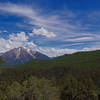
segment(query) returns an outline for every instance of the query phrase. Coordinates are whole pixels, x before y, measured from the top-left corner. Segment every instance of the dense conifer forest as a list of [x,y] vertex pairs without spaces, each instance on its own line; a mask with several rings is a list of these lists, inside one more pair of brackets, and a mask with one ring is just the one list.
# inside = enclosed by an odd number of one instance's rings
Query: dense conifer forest
[[68,55],[66,55],[59,57],[55,59],[49,60],[33,60],[29,62],[22,65],[5,67],[3,65],[4,62],[1,58],[0,61],[0,100],[100,100],[100,51],[94,51],[90,52],[80,52]]

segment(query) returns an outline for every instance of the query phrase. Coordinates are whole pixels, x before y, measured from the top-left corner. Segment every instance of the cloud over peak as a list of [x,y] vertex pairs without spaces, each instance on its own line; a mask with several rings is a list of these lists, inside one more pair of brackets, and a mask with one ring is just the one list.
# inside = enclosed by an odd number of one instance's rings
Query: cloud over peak
[[9,35],[8,38],[9,39],[1,38],[0,39],[0,52],[4,52],[11,49],[19,47],[30,47],[28,48],[34,47],[37,45],[35,44],[31,41],[29,41],[29,37],[27,36],[25,32],[22,32],[18,33],[14,34],[14,33]]

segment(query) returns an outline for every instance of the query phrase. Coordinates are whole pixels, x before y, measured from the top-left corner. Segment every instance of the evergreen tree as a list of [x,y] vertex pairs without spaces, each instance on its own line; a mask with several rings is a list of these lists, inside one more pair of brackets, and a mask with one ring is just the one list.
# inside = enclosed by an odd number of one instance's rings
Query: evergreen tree
[[21,87],[20,83],[16,82],[14,82],[9,86],[7,88],[7,99],[10,100],[21,100],[22,89],[22,85]]
[[96,95],[95,91],[95,87],[91,79],[86,79],[82,81],[79,81],[72,76],[67,76],[64,81],[62,85],[63,85],[61,92],[61,99],[64,100],[95,100],[95,93]]

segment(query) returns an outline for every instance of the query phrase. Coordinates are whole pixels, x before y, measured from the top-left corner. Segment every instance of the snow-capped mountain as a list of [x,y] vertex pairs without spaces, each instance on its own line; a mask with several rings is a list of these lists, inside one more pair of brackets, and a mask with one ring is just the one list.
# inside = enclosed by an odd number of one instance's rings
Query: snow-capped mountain
[[41,53],[36,51],[32,51],[32,50],[21,47],[17,48],[15,48],[0,55],[2,59],[6,62],[6,65],[16,65],[25,63],[33,59],[39,59],[44,60],[49,59],[49,57]]

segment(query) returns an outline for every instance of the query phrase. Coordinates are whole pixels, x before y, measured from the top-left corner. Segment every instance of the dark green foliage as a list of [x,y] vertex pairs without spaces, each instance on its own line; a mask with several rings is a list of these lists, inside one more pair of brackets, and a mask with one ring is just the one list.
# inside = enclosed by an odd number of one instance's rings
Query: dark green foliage
[[9,84],[8,87],[7,85],[5,90],[0,89],[0,99],[5,100],[59,100],[59,89],[57,89],[57,87],[53,85],[52,81],[49,80],[44,78],[39,79],[35,77],[31,77],[27,80],[25,80],[22,82],[21,83],[16,81],[12,82],[12,84]]
[[2,67],[2,72],[0,75],[0,100],[97,100],[99,96],[100,92],[100,51],[94,51],[90,52],[81,52],[69,55],[65,55],[61,57],[55,59],[49,60],[34,60],[22,65],[9,67]]
[[0,66],[4,63],[3,59],[0,58]]
[[95,86],[93,82],[92,83],[92,79],[85,79],[82,81],[77,80],[76,78],[70,75],[66,76],[64,76],[63,79],[65,80],[61,80],[60,84],[58,86],[55,84],[54,84],[53,80],[51,80],[44,78],[37,78],[32,76],[30,77],[26,80],[26,79],[21,82],[15,81],[14,81],[10,84],[5,85],[1,84],[1,86],[5,86],[5,88],[0,88],[0,99],[5,100],[96,100],[97,96],[97,94]]
[[[96,99],[96,94],[95,96],[96,92],[95,89],[95,85],[93,84],[91,79],[86,79],[82,81],[83,82],[76,80],[73,76],[69,76],[65,78],[65,80],[62,85],[63,85],[63,87],[61,91],[61,99],[64,100],[92,100]],[[85,83],[87,84],[84,84]]]

